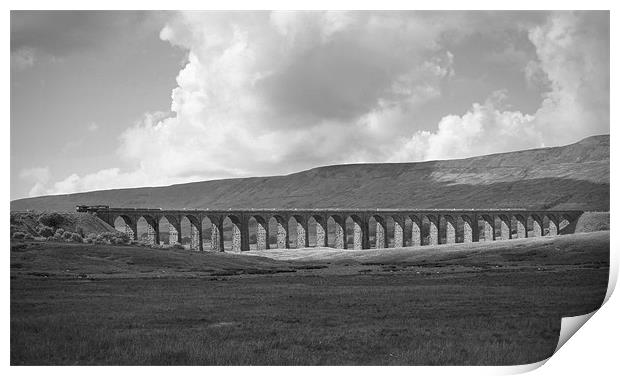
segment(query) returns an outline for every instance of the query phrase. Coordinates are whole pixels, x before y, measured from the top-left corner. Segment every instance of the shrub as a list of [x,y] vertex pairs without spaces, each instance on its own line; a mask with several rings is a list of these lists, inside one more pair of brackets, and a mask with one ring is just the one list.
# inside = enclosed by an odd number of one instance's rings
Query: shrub
[[61,214],[57,213],[44,213],[39,216],[38,221],[40,223],[47,226],[52,227],[57,227],[65,223],[65,219]]
[[89,243],[93,243],[95,242],[97,238],[97,234],[93,233],[89,233],[85,239],[86,242]]
[[62,237],[64,240],[69,241],[70,241],[73,233],[68,231],[64,232],[63,231]]
[[118,244],[122,244],[123,242],[121,238],[117,236],[113,233],[106,233],[105,239],[111,243],[116,245]]
[[121,232],[117,232],[116,235],[121,241],[123,243],[129,243],[131,239],[129,235],[127,233]]
[[53,236],[54,240],[58,241],[62,241],[63,239],[64,229],[60,228],[56,230]]
[[124,244],[132,244],[132,241],[128,235],[124,233],[118,232],[105,232],[97,234],[95,233],[90,233],[84,237],[77,233],[70,233],[72,241],[80,241],[88,243],[99,244],[113,244],[117,245]]
[[124,244],[124,242],[120,237],[114,236],[110,236],[109,239],[110,243],[117,245]]
[[98,244],[126,244],[130,242],[130,239],[128,235],[123,233],[117,232],[114,233],[110,232],[106,232],[95,235],[96,234],[89,234],[89,239],[91,239],[86,242],[92,242]]
[[24,237],[25,240],[34,240],[34,236],[29,233],[26,233]]
[[38,234],[41,236],[46,237],[53,236],[54,234],[54,229],[51,227],[44,225],[38,225],[36,229]]
[[70,240],[74,242],[82,243],[83,241],[83,239],[81,235],[75,232],[70,234]]
[[20,231],[19,231],[12,233],[12,238],[15,239],[24,239],[26,235],[26,234]]
[[107,233],[101,233],[103,234],[98,234],[94,241],[95,244],[110,244],[109,237],[106,236]]

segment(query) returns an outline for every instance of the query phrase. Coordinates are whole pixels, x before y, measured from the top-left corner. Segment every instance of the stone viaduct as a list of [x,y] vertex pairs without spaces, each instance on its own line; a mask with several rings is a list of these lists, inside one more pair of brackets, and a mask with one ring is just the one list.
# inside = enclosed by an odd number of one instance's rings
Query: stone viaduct
[[[301,248],[310,246],[310,222],[313,222],[313,232],[314,246],[349,249],[347,234],[352,234],[352,249],[371,249],[371,224],[374,228],[374,248],[387,248],[389,244],[394,247],[447,244],[459,242],[466,243],[504,239],[559,235],[562,223],[562,229],[574,222],[584,212],[573,210],[480,209],[284,209],[174,210],[127,208],[112,208],[105,206],[76,206],[77,211],[93,213],[113,227],[121,217],[126,231],[134,239],[138,239],[138,221],[146,222],[146,240],[154,244],[160,244],[160,221],[165,218],[168,224],[169,244],[183,241],[181,223],[185,217],[190,222],[190,249],[204,251],[203,222],[208,220],[211,229],[210,242],[212,251],[225,251],[224,230],[227,223],[229,249],[234,252],[250,251],[250,223],[252,223],[254,248],[260,250],[275,248]],[[270,244],[270,239],[276,239],[275,243]]]

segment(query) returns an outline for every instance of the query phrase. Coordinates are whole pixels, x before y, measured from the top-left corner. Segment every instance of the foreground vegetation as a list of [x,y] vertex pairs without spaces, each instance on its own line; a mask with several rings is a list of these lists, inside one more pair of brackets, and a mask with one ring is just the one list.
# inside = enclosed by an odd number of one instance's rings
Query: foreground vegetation
[[438,247],[435,255],[417,248],[360,257],[341,256],[308,261],[274,260],[262,257],[87,244],[16,242],[11,245],[11,364],[220,364],[224,365],[323,364],[411,365],[416,364],[520,364],[538,361],[551,355],[557,344],[561,317],[585,314],[599,307],[606,292],[609,263],[609,231],[514,242],[489,243],[456,250],[447,245]]

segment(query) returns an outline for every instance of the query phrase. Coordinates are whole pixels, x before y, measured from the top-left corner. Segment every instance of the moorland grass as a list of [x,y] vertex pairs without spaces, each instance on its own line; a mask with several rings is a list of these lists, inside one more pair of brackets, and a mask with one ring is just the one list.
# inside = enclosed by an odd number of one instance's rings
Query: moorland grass
[[[138,248],[85,245],[78,249],[61,245],[53,251],[43,245],[16,247],[11,253],[11,365],[23,364],[264,365],[362,365],[471,364],[502,365],[532,363],[550,356],[557,345],[561,317],[585,314],[599,307],[606,292],[609,260],[609,232],[575,235],[557,252],[550,252],[548,238],[543,248],[535,241],[509,251],[504,258],[478,251],[472,253],[476,263],[460,263],[446,256],[425,261],[390,263],[389,259],[324,263],[318,266],[253,257],[224,255],[167,254]],[[256,269],[289,268],[291,272],[221,276],[211,274],[235,267]]]

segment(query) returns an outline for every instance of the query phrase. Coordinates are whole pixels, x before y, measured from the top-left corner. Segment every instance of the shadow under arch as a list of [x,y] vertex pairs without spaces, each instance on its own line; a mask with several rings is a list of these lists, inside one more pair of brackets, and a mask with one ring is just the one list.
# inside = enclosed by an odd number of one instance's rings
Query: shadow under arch
[[288,248],[288,224],[285,218],[279,215],[273,215],[269,217],[267,222],[269,238],[268,241],[270,245],[270,249],[284,249]]
[[308,246],[319,247],[327,247],[327,225],[324,218],[319,215],[310,215],[307,222],[308,240]]
[[369,235],[364,231],[364,224],[360,216],[353,214],[351,214],[346,217],[345,221],[346,249],[350,249],[359,250],[364,249],[364,237]]
[[113,223],[115,230],[124,233],[128,235],[130,239],[135,240],[137,239],[137,223],[130,217],[126,215],[121,214],[114,217]]
[[266,220],[262,216],[258,215],[253,215],[248,218],[248,235],[249,237],[248,242],[250,250],[264,250],[269,249],[268,235],[269,231],[268,226]]
[[223,250],[235,253],[240,253],[242,244],[241,233],[241,222],[240,218],[234,215],[230,214],[225,216],[222,221],[222,236],[224,245]]
[[289,216],[288,223],[289,239],[289,248],[303,248],[308,247],[308,235],[306,227],[306,222],[304,218],[300,215],[293,214]]
[[346,231],[344,220],[341,216],[335,214],[329,216],[326,221],[327,237],[327,246],[332,248],[339,249],[346,249],[346,238],[345,229]]

